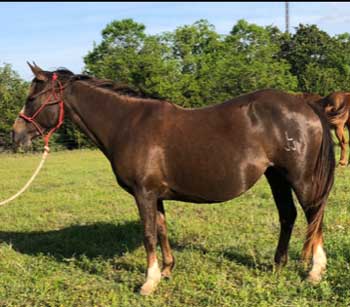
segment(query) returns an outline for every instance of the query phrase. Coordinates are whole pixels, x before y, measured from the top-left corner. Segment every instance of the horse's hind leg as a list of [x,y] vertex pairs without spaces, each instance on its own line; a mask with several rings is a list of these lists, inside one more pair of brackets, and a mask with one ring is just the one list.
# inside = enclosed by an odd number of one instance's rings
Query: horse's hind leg
[[166,223],[164,206],[162,201],[158,199],[157,208],[157,226],[158,238],[160,243],[163,259],[163,261],[162,276],[166,277],[170,277],[171,273],[172,268],[173,270],[174,264],[174,258],[172,254],[167,234],[167,228]]
[[[303,207],[308,224],[307,238],[304,244],[303,251],[303,259],[307,260],[311,252],[313,256],[312,261],[313,263],[311,271],[309,273],[308,279],[310,282],[317,283],[321,280],[323,274],[326,268],[327,260],[325,252],[323,248],[323,235],[322,228],[323,212],[320,212],[318,207],[313,207],[305,208]],[[317,223],[318,215],[322,214],[320,222]]]
[[312,180],[310,179],[299,184],[295,191],[303,209],[307,220],[308,225],[306,239],[303,247],[302,258],[307,262],[312,253],[312,268],[307,279],[311,282],[316,283],[320,281],[326,268],[327,258],[323,246],[323,236],[322,227],[324,212],[324,205],[325,199],[323,203],[315,205],[314,200],[312,197]]
[[281,225],[280,232],[279,240],[277,248],[275,255],[275,261],[276,265],[281,266],[286,265],[288,258],[288,247],[292,231],[297,214],[297,212],[293,200],[291,187],[288,181],[276,170],[272,168],[268,168],[265,174],[270,185],[277,208],[279,213],[280,225]]

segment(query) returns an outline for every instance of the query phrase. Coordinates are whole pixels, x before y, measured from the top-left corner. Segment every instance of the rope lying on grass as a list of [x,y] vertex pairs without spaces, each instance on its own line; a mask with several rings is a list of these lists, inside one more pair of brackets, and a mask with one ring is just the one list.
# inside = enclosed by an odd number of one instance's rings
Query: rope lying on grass
[[43,166],[46,159],[48,155],[49,151],[49,147],[47,146],[45,146],[41,161],[40,162],[37,168],[34,173],[28,181],[22,188],[22,189],[17,192],[17,193],[5,200],[0,202],[0,206],[4,205],[10,202],[15,199],[23,193],[30,185],[34,180],[40,171]]

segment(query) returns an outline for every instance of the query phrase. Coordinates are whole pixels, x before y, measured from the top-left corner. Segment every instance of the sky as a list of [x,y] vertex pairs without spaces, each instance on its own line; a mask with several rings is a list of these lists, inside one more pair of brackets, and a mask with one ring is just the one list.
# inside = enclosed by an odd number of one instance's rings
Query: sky
[[[286,2],[0,2],[0,66],[8,62],[25,80],[29,80],[33,77],[25,61],[35,61],[42,69],[53,70],[58,67],[65,67],[76,73],[80,73],[84,66],[83,58],[93,47],[93,42],[99,43],[101,39],[101,31],[110,21],[130,18],[146,26],[146,33],[155,34],[173,30],[182,25],[191,24],[200,19],[206,19],[215,26],[216,31],[221,34],[228,34],[236,22],[240,19],[263,26],[274,25],[285,31],[284,11]],[[350,12],[350,2],[290,2],[290,29],[292,33],[299,23],[314,24],[331,35],[349,32]]]

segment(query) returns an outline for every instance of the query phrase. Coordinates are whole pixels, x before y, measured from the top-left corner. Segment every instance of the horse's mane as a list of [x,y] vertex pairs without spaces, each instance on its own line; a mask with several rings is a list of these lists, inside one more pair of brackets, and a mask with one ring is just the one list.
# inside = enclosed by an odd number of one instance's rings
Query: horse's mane
[[106,89],[118,94],[127,96],[131,97],[160,99],[159,98],[151,95],[140,89],[121,82],[115,82],[111,80],[107,79],[99,79],[95,77],[85,74],[74,74],[69,70],[65,68],[58,68],[55,72],[59,74],[60,78],[68,79],[72,81],[79,80],[84,81],[95,87]]
[[137,89],[125,83],[118,82],[114,82],[110,80],[106,79],[100,79],[90,76],[82,74],[80,75],[76,75],[72,78],[75,80],[80,80],[85,81],[91,85],[113,91],[121,95],[127,95],[125,96],[144,98],[152,98],[148,95],[144,92],[139,89]]
[[318,95],[320,94],[305,92],[301,92],[303,93],[299,93],[293,94],[293,95],[307,102],[313,102],[313,103],[321,100],[322,98],[322,96]]
[[59,78],[66,81],[70,80],[71,81],[79,80],[84,81],[90,84],[90,85],[109,90],[120,95],[123,95],[131,97],[144,98],[160,99],[160,97],[146,93],[146,92],[139,88],[134,87],[122,82],[115,82],[111,80],[107,79],[99,79],[95,77],[85,74],[76,74],[65,68],[61,67],[54,71],[61,77]]

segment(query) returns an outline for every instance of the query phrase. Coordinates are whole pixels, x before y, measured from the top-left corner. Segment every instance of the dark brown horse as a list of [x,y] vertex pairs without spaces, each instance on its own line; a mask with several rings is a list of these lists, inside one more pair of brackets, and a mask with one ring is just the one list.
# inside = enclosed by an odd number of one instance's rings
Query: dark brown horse
[[[235,198],[252,187],[262,175],[266,176],[278,209],[281,225],[280,236],[274,260],[279,266],[287,263],[287,250],[297,212],[292,197],[292,190],[296,193],[307,218],[308,226],[307,237],[302,252],[306,260],[313,253],[313,264],[308,279],[314,282],[319,281],[326,265],[326,256],[323,249],[322,222],[327,198],[333,183],[335,164],[332,139],[325,118],[317,107],[306,104],[292,95],[276,90],[263,90],[241,96],[221,104],[195,109],[185,109],[165,101],[133,97],[115,87],[112,83],[81,75],[75,75],[65,70],[58,70],[54,73],[44,71],[36,66],[30,66],[35,76],[32,82],[30,92],[22,112],[29,118],[44,102],[51,101],[36,117],[36,124],[43,129],[49,129],[56,126],[60,114],[56,99],[60,94],[59,85],[63,86],[62,98],[67,116],[81,128],[96,144],[109,160],[119,184],[135,198],[139,211],[144,231],[144,243],[147,255],[147,276],[140,293],[147,295],[154,291],[162,276],[169,277],[175,261],[168,241],[163,200],[177,200],[198,203],[213,203],[226,201]],[[13,127],[14,143],[25,144],[40,134],[34,124],[19,117]],[[163,271],[159,269],[156,253],[157,235],[159,240],[163,257]]]

